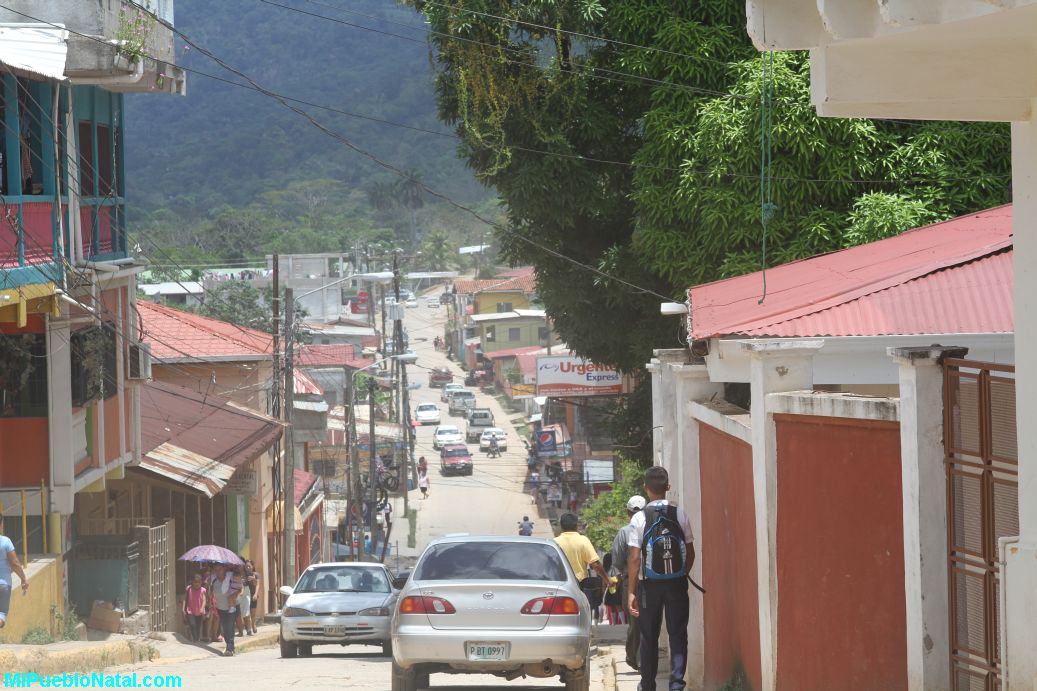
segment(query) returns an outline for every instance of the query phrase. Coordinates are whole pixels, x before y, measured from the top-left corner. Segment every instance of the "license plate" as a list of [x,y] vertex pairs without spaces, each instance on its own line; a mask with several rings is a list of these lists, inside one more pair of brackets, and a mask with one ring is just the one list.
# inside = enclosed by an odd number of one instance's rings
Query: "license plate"
[[346,630],[346,626],[324,626],[324,635],[329,636],[340,636],[345,634]]
[[466,644],[467,652],[467,659],[474,661],[506,661],[508,658],[509,648],[509,644],[504,642],[471,642]]

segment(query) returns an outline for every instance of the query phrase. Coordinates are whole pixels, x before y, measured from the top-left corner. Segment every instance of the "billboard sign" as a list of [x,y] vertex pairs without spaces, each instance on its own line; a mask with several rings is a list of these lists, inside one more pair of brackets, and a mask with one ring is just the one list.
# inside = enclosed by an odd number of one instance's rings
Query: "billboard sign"
[[536,392],[538,396],[547,396],[558,397],[616,395],[622,393],[622,374],[613,368],[573,356],[542,356],[537,359],[537,375]]
[[537,433],[537,453],[541,456],[554,456],[557,452],[557,444],[554,430],[542,430]]

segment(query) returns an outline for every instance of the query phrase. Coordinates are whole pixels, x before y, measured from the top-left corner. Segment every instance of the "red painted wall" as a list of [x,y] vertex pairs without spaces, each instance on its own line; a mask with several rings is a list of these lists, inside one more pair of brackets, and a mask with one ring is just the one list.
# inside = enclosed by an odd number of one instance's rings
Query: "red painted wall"
[[[702,525],[700,555],[703,572],[703,585],[709,593],[704,597],[705,681],[707,690],[719,688],[731,679],[740,666],[753,689],[761,688],[761,673],[757,582],[756,535],[751,446],[740,440],[699,422]],[[698,591],[692,591],[692,597],[699,597]]]
[[0,418],[0,487],[39,486],[41,479],[49,480],[49,443],[47,418]]
[[777,684],[778,690],[815,691],[850,689],[857,691],[893,691],[906,688],[906,644],[899,423],[824,417],[777,415],[777,494],[778,645]]

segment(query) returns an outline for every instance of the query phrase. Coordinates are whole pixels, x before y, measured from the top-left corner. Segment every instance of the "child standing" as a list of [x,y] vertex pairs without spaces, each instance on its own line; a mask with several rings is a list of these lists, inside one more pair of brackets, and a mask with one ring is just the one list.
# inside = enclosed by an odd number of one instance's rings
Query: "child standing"
[[208,590],[203,584],[202,576],[199,572],[193,576],[192,583],[186,588],[184,604],[184,615],[189,625],[190,636],[193,642],[199,642],[202,637],[203,628],[208,612]]

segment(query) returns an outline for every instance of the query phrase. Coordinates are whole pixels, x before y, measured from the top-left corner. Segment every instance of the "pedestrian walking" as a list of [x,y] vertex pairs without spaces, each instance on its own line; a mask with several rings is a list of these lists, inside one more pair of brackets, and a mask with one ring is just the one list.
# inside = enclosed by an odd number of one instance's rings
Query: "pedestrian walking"
[[215,570],[208,564],[202,564],[201,569],[202,570],[203,582],[207,591],[208,605],[208,615],[205,627],[205,636],[202,642],[221,642],[223,638],[220,632],[220,622],[215,602],[215,595],[214,586],[216,578]]
[[236,620],[237,634],[239,637],[247,635],[251,635],[251,592],[247,587],[245,583],[244,564],[248,562],[243,559],[242,574],[235,573],[235,579],[239,581],[241,589],[237,607],[238,615]]
[[576,489],[571,489],[569,496],[569,511],[575,513],[578,506],[578,494]]
[[[598,554],[590,540],[578,532],[578,517],[572,513],[566,513],[559,518],[560,534],[553,539],[560,546],[580,584],[581,591],[583,591],[593,611],[600,605],[602,588],[609,581],[609,577],[601,562]],[[590,570],[594,571],[600,579],[589,577]]]
[[423,472],[419,469],[418,484],[419,488],[422,494],[422,499],[427,499],[429,488],[429,478],[427,470]]
[[[644,508],[646,504],[646,499],[638,494],[630,497],[626,505],[626,510],[629,518],[628,523],[618,530],[613,543],[611,554],[613,567],[616,571],[620,579],[619,593],[622,595],[628,592],[628,584],[629,572],[628,567],[630,534],[635,528],[631,522]],[[640,632],[637,619],[632,615],[627,605],[628,625],[625,652],[626,664],[635,670],[639,669]]]
[[201,642],[203,635],[203,628],[206,623],[208,614],[208,591],[204,584],[202,573],[197,573],[193,576],[191,584],[186,587],[183,614],[189,628],[189,632],[192,642]]
[[237,602],[241,593],[241,584],[240,579],[235,579],[234,573],[222,564],[218,564],[215,568],[213,587],[215,606],[218,616],[220,627],[226,646],[224,656],[234,656],[235,644],[235,627],[237,616]]
[[13,574],[17,574],[21,581],[21,589],[24,595],[28,590],[28,582],[13,543],[4,533],[4,519],[0,513],[0,628],[5,627],[10,607],[10,601],[13,584]]
[[684,679],[687,661],[689,605],[688,579],[695,557],[692,529],[685,512],[664,497],[670,488],[667,470],[654,465],[645,472],[645,489],[648,501],[644,509],[631,518],[632,529],[628,537],[628,607],[632,615],[638,618],[640,637],[640,691],[656,691],[656,677],[658,666],[658,643],[664,615],[668,634],[670,655],[669,691],[680,691],[686,687]]
[[555,508],[561,508],[562,493],[560,488],[556,482],[552,482],[548,489],[548,502]]
[[535,470],[533,470],[530,475],[531,499],[531,503],[536,503],[540,482],[540,474]]
[[258,600],[257,596],[259,581],[259,572],[255,570],[254,563],[250,560],[245,560],[243,579],[245,586],[248,590],[250,602],[250,607],[247,613],[246,626],[246,630],[250,630],[251,634],[257,634]]

